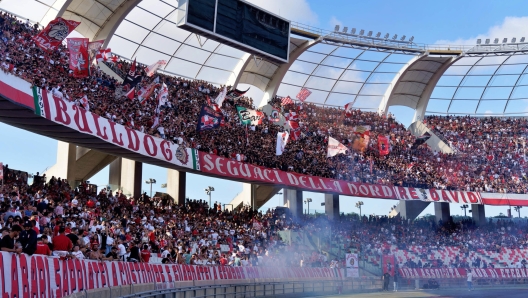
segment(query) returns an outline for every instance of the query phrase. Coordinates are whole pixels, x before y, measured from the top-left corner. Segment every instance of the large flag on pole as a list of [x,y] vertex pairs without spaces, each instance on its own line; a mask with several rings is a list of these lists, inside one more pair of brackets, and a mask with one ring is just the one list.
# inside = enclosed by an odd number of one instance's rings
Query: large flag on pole
[[265,116],[263,112],[256,110],[247,109],[247,108],[239,106],[236,106],[237,111],[239,115],[241,122],[244,125],[257,125],[262,124],[262,122]]
[[348,148],[335,139],[329,136],[327,157],[332,157],[338,154],[344,154],[347,152]]
[[83,78],[89,76],[89,59],[88,48],[89,38],[68,38],[67,43],[70,56],[69,60],[69,64],[70,68],[73,72],[73,77],[78,78]]
[[289,137],[289,133],[286,131],[284,132],[278,132],[277,135],[276,154],[277,156],[282,155],[282,154],[284,151],[288,141]]
[[105,49],[99,49],[97,55],[96,53],[96,58],[98,62],[107,62],[111,57],[111,49],[109,48]]
[[303,102],[310,96],[312,92],[306,88],[303,87],[297,95],[296,98]]
[[35,44],[41,48],[47,51],[51,51],[55,50],[59,47],[62,42],[80,23],[75,21],[63,19],[63,18],[58,17],[47,25],[45,29],[40,32],[40,33],[33,37]]
[[222,125],[223,117],[222,113],[217,112],[212,108],[205,105],[202,108],[199,116],[196,130],[198,131],[214,129],[221,126]]
[[104,43],[104,40],[100,40],[91,42],[88,43],[89,57],[89,64],[93,63],[96,58],[97,54],[99,54],[99,51]]
[[135,58],[123,83],[123,87],[124,86],[128,85],[128,91],[126,96],[131,100],[134,99],[135,93],[135,88],[138,83],[142,80],[142,76],[140,74],[136,74],[136,60]]
[[138,100],[142,103],[140,104],[145,104],[152,94],[154,92],[155,88],[159,86],[159,77],[158,77],[149,84],[141,88],[137,93]]
[[281,105],[284,106],[289,104],[293,104],[293,100],[289,97],[291,96],[285,96],[287,97],[283,97],[281,100]]
[[244,91],[239,90],[235,88],[236,89],[230,90],[231,91],[227,92],[226,97],[230,98],[231,99],[235,99],[244,95],[248,92],[250,88]]
[[145,67],[145,71],[148,77],[151,77],[159,68],[159,67],[163,66],[167,64],[167,61],[163,60],[160,60],[151,65],[146,68]]
[[351,115],[352,113],[351,114],[352,110],[352,103],[348,103],[344,106],[345,112],[345,114],[347,117]]
[[380,156],[384,156],[389,154],[389,141],[387,136],[379,135],[378,136],[378,146],[379,154]]
[[225,100],[227,93],[227,88],[224,86],[223,90],[221,91],[215,99],[214,102],[218,107],[218,108],[222,107],[223,101]]

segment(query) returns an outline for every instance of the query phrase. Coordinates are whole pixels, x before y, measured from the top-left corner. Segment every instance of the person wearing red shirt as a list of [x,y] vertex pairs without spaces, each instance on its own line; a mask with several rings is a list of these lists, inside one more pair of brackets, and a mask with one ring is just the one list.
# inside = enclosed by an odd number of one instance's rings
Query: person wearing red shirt
[[149,246],[145,245],[143,246],[143,250],[140,252],[141,262],[149,263],[149,262],[151,255],[150,250],[149,252],[148,247]]
[[38,254],[42,255],[51,256],[51,251],[48,245],[48,240],[47,236],[43,238],[42,236],[37,238],[37,246],[36,250],[34,254]]
[[225,266],[226,266],[228,262],[225,256],[226,255],[222,255],[222,256],[219,261],[220,265]]
[[59,235],[53,238],[54,251],[71,251],[73,247],[73,245],[71,241],[65,234],[65,229],[64,227],[60,227],[59,231]]

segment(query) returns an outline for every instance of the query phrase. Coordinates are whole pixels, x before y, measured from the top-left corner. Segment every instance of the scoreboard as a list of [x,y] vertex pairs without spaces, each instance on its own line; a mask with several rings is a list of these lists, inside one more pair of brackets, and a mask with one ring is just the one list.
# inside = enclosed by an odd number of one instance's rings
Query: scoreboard
[[242,0],[179,0],[177,23],[178,27],[241,50],[278,63],[287,63],[289,58],[290,21],[273,14]]

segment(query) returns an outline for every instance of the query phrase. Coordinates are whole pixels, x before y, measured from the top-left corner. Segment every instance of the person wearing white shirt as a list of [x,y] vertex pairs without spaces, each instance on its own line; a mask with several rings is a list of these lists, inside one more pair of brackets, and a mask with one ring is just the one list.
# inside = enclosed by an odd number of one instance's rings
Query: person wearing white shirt
[[124,242],[120,240],[119,239],[117,248],[118,250],[118,257],[121,259],[119,260],[125,261],[125,256],[127,252],[125,247],[123,243]]

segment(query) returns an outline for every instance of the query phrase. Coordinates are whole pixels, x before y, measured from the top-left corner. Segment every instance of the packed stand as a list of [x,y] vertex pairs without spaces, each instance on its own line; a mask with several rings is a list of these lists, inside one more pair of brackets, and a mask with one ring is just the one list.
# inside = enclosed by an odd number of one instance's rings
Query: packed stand
[[[127,127],[206,152],[262,166],[310,175],[351,181],[392,185],[455,190],[524,193],[528,193],[524,144],[521,151],[517,139],[526,135],[526,120],[483,119],[452,117],[445,120],[440,117],[429,117],[425,122],[450,140],[451,145],[459,153],[451,155],[431,151],[426,145],[412,146],[417,139],[390,115],[386,117],[373,112],[353,110],[347,116],[342,109],[322,107],[307,103],[303,105],[293,104],[282,106],[279,98],[273,99],[269,104],[282,110],[283,114],[298,117],[300,137],[295,140],[291,137],[284,153],[280,157],[275,154],[277,132],[284,130],[269,119],[264,119],[263,124],[248,129],[241,124],[235,105],[254,109],[252,99],[244,97],[226,99],[221,108],[226,122],[219,129],[200,131],[196,130],[197,119],[202,106],[209,104],[207,96],[214,98],[223,88],[198,80],[190,80],[159,74],[149,78],[141,67],[135,72],[144,78],[135,89],[149,85],[155,78],[168,86],[169,100],[159,108],[156,98],[158,89],[143,104],[138,100],[130,100],[125,97],[126,89],[117,81],[94,65],[91,70],[91,76],[83,79],[73,78],[68,62],[68,50],[63,47],[56,51],[48,53],[38,48],[31,39],[38,31],[37,27],[2,12],[0,19],[3,43],[0,43],[0,65],[4,71],[19,76],[34,85],[49,90],[56,96],[81,104],[80,99],[87,95],[90,111]],[[327,158],[326,153],[329,136],[335,138],[349,148],[349,154]],[[390,153],[384,156],[380,155],[378,149],[378,135],[389,137]],[[111,67],[122,76],[130,71],[131,63],[121,60]],[[358,134],[358,127],[370,127],[369,134]]]

